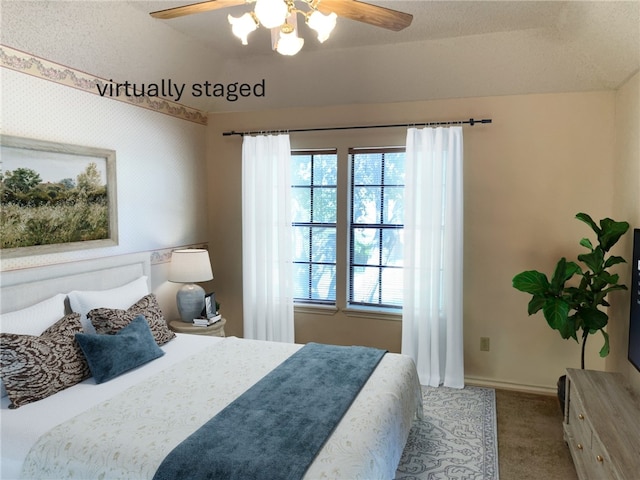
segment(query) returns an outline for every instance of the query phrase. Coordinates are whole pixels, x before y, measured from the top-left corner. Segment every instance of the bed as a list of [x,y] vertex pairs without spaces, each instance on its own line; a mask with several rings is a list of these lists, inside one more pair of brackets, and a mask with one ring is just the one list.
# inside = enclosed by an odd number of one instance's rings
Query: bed
[[[3,396],[1,406],[1,478],[118,478],[151,479],[176,449],[265,381],[309,346],[242,339],[176,334],[153,324],[153,319],[164,322],[161,314],[136,298],[153,298],[149,286],[150,270],[148,254],[135,254],[2,273],[2,328],[20,320],[21,314],[12,319],[10,312],[28,312],[23,331],[3,336],[3,349],[9,349],[10,341],[37,338],[45,324],[26,325],[34,319],[50,317],[45,323],[58,316],[62,299],[65,317],[80,322],[84,333],[75,340],[112,341],[143,330],[144,340],[136,340],[136,345],[152,339],[149,349],[156,356],[136,367],[114,375],[99,383],[101,372],[36,401],[27,400],[17,408],[10,408],[10,396]],[[348,408],[304,472],[303,478],[388,479],[393,478],[413,420],[422,413],[420,388],[413,361],[404,355],[386,353],[379,360]],[[116,313],[113,322],[125,320],[126,326],[119,332],[105,332],[105,326],[95,321],[103,312]],[[198,447],[190,453],[190,462],[202,462],[207,447]],[[220,458],[239,449],[216,440]],[[138,329],[140,312],[144,312],[142,325]]]

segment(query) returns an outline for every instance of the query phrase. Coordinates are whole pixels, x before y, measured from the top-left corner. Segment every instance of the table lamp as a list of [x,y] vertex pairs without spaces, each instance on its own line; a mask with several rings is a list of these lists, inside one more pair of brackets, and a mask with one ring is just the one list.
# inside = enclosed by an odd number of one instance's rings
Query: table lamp
[[202,282],[214,279],[211,267],[208,251],[204,249],[180,249],[172,252],[169,275],[169,282],[185,283],[177,293],[176,298],[178,310],[182,321],[192,323],[194,318],[200,317],[205,304],[205,290],[193,282]]

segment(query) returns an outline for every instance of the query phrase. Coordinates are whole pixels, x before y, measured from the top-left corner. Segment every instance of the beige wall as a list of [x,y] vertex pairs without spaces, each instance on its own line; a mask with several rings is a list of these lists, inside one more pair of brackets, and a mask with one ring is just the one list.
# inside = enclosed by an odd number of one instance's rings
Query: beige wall
[[[527,296],[511,288],[511,277],[523,270],[535,268],[550,273],[560,255],[575,258],[582,249],[577,242],[591,231],[574,217],[577,212],[586,212],[598,219],[613,215],[614,163],[616,96],[614,92],[579,93],[494,97],[377,105],[357,105],[247,113],[211,114],[208,132],[210,242],[215,275],[214,288],[228,322],[228,334],[242,335],[241,137],[222,137],[222,131],[392,123],[491,117],[494,124],[465,127],[465,267],[464,290],[465,371],[468,381],[550,392],[566,367],[579,367],[580,345],[563,339],[549,328],[541,315],[530,318],[526,315]],[[401,322],[394,320],[353,317],[340,312],[332,316],[296,313],[296,340],[375,345],[398,351],[400,347]],[[404,144],[405,129],[373,130],[292,134],[292,146],[357,146]],[[604,361],[597,356],[602,340],[594,335],[588,346],[587,368],[604,369]],[[480,336],[491,337],[491,351],[479,352]]]
[[[639,72],[617,91],[616,100],[616,125],[614,193],[614,218],[625,219],[631,224],[631,233],[621,240],[621,253],[629,263],[620,266],[618,272],[626,284],[630,286],[632,250],[632,228],[640,228],[640,74]],[[640,374],[627,359],[630,292],[616,292],[616,302],[612,304],[609,328],[612,353],[607,359],[607,370],[623,372],[640,395]]]

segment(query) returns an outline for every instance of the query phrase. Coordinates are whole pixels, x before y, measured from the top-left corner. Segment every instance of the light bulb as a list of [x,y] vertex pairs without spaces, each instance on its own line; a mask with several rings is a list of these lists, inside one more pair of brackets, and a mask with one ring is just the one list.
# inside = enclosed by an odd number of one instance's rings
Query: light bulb
[[304,39],[298,37],[296,29],[289,33],[285,33],[281,32],[277,45],[276,50],[279,54],[290,56],[297,54],[301,49],[304,43]]
[[245,14],[238,18],[228,15],[228,20],[232,27],[232,31],[234,35],[241,39],[243,45],[248,45],[247,38],[249,34],[257,29],[257,24],[253,16],[249,13],[245,13]]
[[273,28],[278,27],[284,23],[288,15],[288,7],[284,0],[257,0],[254,11],[260,23],[266,28]]
[[322,13],[316,10],[306,17],[306,21],[309,27],[315,30],[318,34],[318,40],[322,43],[329,38],[330,35],[336,24],[337,15],[333,12],[327,15],[322,14]]

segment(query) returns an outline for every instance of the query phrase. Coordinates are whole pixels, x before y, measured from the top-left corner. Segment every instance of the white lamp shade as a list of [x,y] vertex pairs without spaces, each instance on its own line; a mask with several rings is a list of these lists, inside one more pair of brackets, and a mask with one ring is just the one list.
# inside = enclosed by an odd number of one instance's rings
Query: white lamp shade
[[208,251],[204,249],[183,249],[173,251],[170,266],[169,277],[169,281],[183,283],[203,282],[214,279],[213,275]]

